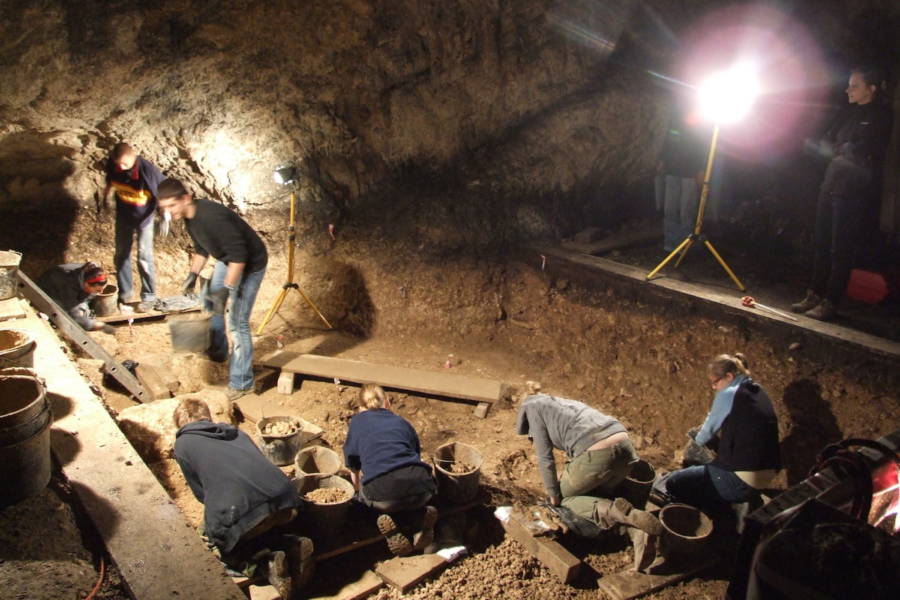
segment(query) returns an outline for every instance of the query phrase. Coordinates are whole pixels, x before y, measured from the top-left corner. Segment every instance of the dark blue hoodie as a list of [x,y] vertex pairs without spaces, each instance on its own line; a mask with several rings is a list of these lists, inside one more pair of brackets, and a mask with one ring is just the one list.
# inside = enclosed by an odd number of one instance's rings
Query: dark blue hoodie
[[273,512],[297,506],[297,495],[291,482],[284,473],[264,456],[248,435],[229,424],[198,421],[183,426],[176,434],[175,457],[190,487],[199,501],[204,504],[204,520],[206,536],[224,553],[230,552],[243,535]]

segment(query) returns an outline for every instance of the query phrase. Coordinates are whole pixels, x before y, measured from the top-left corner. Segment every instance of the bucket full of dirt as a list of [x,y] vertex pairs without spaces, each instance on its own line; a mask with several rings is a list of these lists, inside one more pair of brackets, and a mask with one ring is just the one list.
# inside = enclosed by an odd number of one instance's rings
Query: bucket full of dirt
[[296,473],[296,477],[301,480],[316,480],[336,475],[342,465],[342,461],[340,456],[335,451],[323,446],[310,446],[299,451],[296,455],[295,461]]
[[660,511],[658,517],[663,527],[663,533],[660,540],[661,551],[668,561],[676,562],[700,555],[705,548],[713,530],[713,524],[710,518],[698,509],[689,505],[677,503],[665,505]]
[[630,473],[622,482],[616,491],[616,495],[626,498],[632,505],[640,509],[644,508],[649,497],[656,474],[654,467],[648,462],[642,459],[633,465]]
[[461,503],[473,500],[478,494],[480,483],[480,471],[483,461],[482,455],[472,446],[459,442],[450,442],[437,448],[434,456],[440,496],[452,502]]
[[0,251],[0,300],[3,300],[15,297],[18,289],[18,279],[16,275],[21,260],[22,254],[15,251],[9,250],[7,251]]
[[32,335],[28,331],[16,329],[0,329],[0,369],[12,367],[18,367],[33,368],[33,354],[36,346],[36,342]]
[[93,308],[96,316],[103,317],[115,314],[117,310],[118,290],[117,286],[113,284],[107,284],[103,289],[96,297],[93,303]]
[[288,416],[263,417],[257,424],[257,431],[262,442],[261,449],[265,456],[276,465],[283,466],[292,464],[298,452],[304,443],[304,432],[301,422],[294,417]]
[[348,510],[355,491],[352,483],[337,475],[330,475],[319,478],[309,478],[295,479],[294,484],[298,493],[306,503],[304,514],[304,519],[318,536],[333,536],[337,532],[341,531],[345,523]]
[[201,353],[206,351],[209,346],[210,339],[209,324],[212,314],[201,314],[175,318],[170,318],[168,322],[173,350],[179,352]]
[[[0,508],[13,504],[34,494],[46,486],[50,479],[51,465],[49,432],[52,421],[51,409],[42,383],[37,377],[24,375],[9,375],[0,370],[0,481],[4,482],[0,488]],[[20,368],[9,372],[20,372]]]

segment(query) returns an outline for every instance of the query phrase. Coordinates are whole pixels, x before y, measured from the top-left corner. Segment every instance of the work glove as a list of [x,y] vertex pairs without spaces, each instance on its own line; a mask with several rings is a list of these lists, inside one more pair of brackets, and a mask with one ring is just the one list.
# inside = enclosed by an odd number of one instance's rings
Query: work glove
[[107,334],[114,335],[115,333],[115,327],[109,324],[104,324],[101,328],[102,332]]
[[212,309],[215,314],[224,315],[226,305],[230,290],[226,287],[222,287],[208,294],[212,303]]
[[183,283],[182,288],[182,295],[187,296],[194,295],[195,291],[194,293],[197,277],[198,279],[198,273],[191,271],[186,278]]

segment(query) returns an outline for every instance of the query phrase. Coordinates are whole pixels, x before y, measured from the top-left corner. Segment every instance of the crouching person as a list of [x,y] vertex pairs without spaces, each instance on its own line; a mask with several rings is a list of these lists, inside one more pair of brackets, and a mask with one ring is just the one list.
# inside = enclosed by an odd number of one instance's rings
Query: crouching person
[[[420,460],[421,449],[418,435],[410,423],[392,411],[390,401],[382,388],[376,385],[364,385],[360,390],[358,401],[358,413],[351,418],[344,448],[345,463],[351,471],[352,480],[360,502],[383,514],[378,517],[377,524],[381,533],[386,536],[388,546],[392,553],[401,556],[429,546],[433,540],[433,530],[437,517],[437,510],[428,504],[435,495],[437,487],[430,467]],[[391,516],[412,511],[423,512],[420,532],[414,536],[412,544]]]
[[108,280],[108,273],[95,262],[84,263],[71,263],[55,266],[46,271],[36,280],[36,284],[58,305],[84,329],[88,331],[102,331],[109,334],[115,334],[115,329],[110,325],[94,319],[93,304],[97,297],[104,289]]
[[296,517],[299,498],[292,483],[283,472],[265,457],[247,434],[227,423],[213,423],[208,405],[201,400],[188,398],[180,402],[173,415],[178,429],[174,449],[175,457],[193,493],[204,506],[204,534],[218,551],[222,561],[228,566],[249,576],[264,575],[284,600],[311,578],[313,545],[310,539],[285,533],[283,528]]

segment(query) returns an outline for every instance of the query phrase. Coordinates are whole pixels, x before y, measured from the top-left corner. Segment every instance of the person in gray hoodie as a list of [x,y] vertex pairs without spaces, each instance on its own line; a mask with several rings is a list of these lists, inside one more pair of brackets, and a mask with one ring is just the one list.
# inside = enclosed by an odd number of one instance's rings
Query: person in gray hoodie
[[299,498],[294,486],[284,473],[264,456],[248,435],[230,424],[213,422],[208,405],[201,400],[189,398],[181,401],[172,416],[178,429],[174,449],[175,458],[196,498],[204,505],[204,533],[219,551],[223,562],[230,567],[255,575],[256,564],[284,599],[290,598],[293,589],[305,583],[311,574],[313,545],[310,539],[281,533],[278,528],[291,522],[297,514]]

